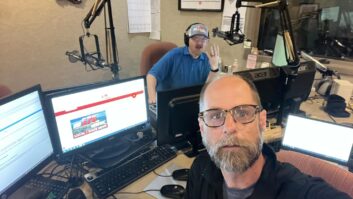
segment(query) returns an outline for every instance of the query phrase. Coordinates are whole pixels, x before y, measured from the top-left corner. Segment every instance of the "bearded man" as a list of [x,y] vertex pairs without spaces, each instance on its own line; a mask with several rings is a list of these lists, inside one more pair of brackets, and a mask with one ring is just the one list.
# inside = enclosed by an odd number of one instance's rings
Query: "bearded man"
[[324,199],[350,198],[349,196],[335,189],[320,178],[312,177],[302,173],[295,167],[287,163],[282,163],[277,161],[275,152],[267,145],[263,143],[263,133],[266,127],[266,110],[262,109],[258,93],[253,83],[248,80],[236,75],[227,75],[218,77],[214,80],[206,83],[201,92],[200,99],[199,125],[204,145],[208,151],[199,155],[194,161],[190,171],[186,189],[185,198],[196,199],[209,199],[220,198],[235,199],[256,198],[267,199],[278,198],[289,199],[293,198]]

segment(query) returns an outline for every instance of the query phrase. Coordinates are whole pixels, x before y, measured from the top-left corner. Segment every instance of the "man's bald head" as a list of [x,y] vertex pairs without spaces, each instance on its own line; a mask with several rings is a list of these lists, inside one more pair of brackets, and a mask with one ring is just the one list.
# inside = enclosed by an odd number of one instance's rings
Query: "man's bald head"
[[[204,97],[206,92],[217,92],[217,88],[221,86],[229,86],[240,87],[244,88],[244,93],[248,88],[254,100],[259,106],[261,106],[261,102],[256,88],[252,81],[248,80],[248,79],[238,75],[230,75],[226,74],[226,75],[219,74],[212,80],[206,83],[203,87],[200,94],[199,104],[200,106],[200,112],[205,110],[204,109]],[[232,92],[231,89],[230,92]]]

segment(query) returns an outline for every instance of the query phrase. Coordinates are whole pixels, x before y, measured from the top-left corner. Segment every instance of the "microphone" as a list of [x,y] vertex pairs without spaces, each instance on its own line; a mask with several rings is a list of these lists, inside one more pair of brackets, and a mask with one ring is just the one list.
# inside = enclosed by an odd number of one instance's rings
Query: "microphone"
[[[228,31],[222,31],[218,30],[218,27],[217,27],[212,30],[213,34],[213,37],[217,36],[224,39],[229,45],[233,45],[243,43],[244,41],[245,35],[240,32],[240,14],[237,9],[237,11],[232,15],[230,30]],[[235,24],[235,29],[234,26],[234,22]]]
[[91,66],[95,66],[101,68],[105,67],[103,66],[107,66],[107,65],[103,59],[98,59],[100,58],[95,57],[91,54],[87,53],[86,55],[85,53],[84,60],[85,65],[86,63],[90,65]]
[[243,43],[244,41],[245,35],[238,32],[234,33],[233,33],[230,31],[222,31],[218,30],[218,27],[217,27],[212,30],[213,34],[213,37],[215,37],[217,36],[224,39],[229,45],[233,45]]
[[65,54],[69,57],[68,58],[71,63],[74,63],[78,61],[82,61],[82,58],[77,50],[72,50],[74,51],[69,52],[71,51],[67,51]]
[[323,73],[327,72],[328,68],[323,64],[308,54],[303,51],[301,51],[301,55],[304,60],[309,61],[313,61],[315,64],[316,69],[320,71],[322,73]]
[[86,64],[90,65],[92,69],[94,69],[93,66],[100,68],[102,68],[106,66],[108,66],[104,60],[93,56],[92,54],[88,53],[87,52],[84,56],[80,56],[80,54],[77,50],[70,51],[68,51],[65,53],[68,57],[68,58],[71,63],[75,63],[78,61],[80,61],[86,65]]

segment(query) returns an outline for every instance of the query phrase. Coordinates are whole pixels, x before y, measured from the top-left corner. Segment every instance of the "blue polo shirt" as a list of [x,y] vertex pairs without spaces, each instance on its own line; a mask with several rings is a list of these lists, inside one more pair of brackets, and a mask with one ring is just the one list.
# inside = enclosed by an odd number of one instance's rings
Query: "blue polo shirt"
[[209,59],[205,53],[203,53],[195,60],[189,52],[187,45],[184,47],[174,48],[167,53],[152,67],[148,73],[154,76],[157,80],[157,91],[176,88],[185,87],[199,84],[203,84],[207,79],[210,69]]

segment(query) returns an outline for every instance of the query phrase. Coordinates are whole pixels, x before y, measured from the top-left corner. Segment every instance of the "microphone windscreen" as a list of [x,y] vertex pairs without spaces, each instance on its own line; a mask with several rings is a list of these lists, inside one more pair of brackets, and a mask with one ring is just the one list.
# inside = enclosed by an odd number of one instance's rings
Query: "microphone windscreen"
[[81,60],[81,58],[79,52],[76,50],[71,51],[73,52],[66,52],[66,56],[67,55],[70,62],[73,63],[77,62],[77,61]]

